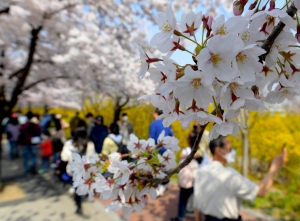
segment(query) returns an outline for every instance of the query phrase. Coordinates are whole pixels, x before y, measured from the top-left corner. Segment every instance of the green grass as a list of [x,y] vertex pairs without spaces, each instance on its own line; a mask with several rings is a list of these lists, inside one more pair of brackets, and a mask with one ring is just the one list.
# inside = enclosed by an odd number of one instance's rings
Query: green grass
[[282,219],[288,221],[299,221],[300,219],[300,195],[294,193],[290,191],[278,191],[272,190],[267,194],[265,198],[257,198],[255,202],[254,203],[250,203],[245,201],[242,206],[248,207],[259,210],[260,211],[275,218]]

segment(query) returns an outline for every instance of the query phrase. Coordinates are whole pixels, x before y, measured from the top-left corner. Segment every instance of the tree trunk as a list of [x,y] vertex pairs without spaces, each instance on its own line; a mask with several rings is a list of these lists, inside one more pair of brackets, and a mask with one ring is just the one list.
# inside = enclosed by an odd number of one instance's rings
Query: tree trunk
[[122,111],[125,107],[128,102],[129,102],[130,98],[128,97],[126,97],[126,100],[122,103],[121,104],[122,97],[120,96],[121,97],[116,97],[114,111],[114,120],[113,122],[115,123],[120,120],[120,115]]
[[243,144],[243,151],[242,168],[242,172],[243,176],[247,177],[248,176],[249,160],[249,151],[250,147],[249,142],[248,132],[244,133],[242,134]]
[[120,115],[122,111],[122,107],[119,105],[117,103],[114,109],[114,118],[113,122],[115,123],[120,120]]
[[2,177],[2,158],[2,134],[4,133],[4,129],[2,125],[2,122],[5,117],[9,116],[9,109],[10,109],[5,100],[3,95],[0,90],[0,192],[1,192],[3,188]]

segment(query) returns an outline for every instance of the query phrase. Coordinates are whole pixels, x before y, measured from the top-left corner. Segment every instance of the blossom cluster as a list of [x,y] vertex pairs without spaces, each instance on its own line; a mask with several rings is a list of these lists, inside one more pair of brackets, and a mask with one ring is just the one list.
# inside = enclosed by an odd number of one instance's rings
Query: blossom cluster
[[[147,200],[147,193],[152,199],[156,198],[157,194],[156,190],[157,186],[154,182],[149,182],[148,179],[161,179],[165,177],[167,172],[176,167],[175,155],[174,152],[179,150],[178,141],[175,137],[164,136],[165,132],[163,131],[158,138],[156,145],[154,139],[150,138],[147,140],[139,140],[135,135],[131,134],[127,147],[131,153],[125,155],[115,152],[107,156],[102,154],[91,159],[87,160],[85,156],[81,157],[78,153],[73,153],[73,161],[70,166],[71,171],[73,171],[73,185],[76,189],[76,193],[80,195],[88,195],[92,198],[96,193],[100,194],[100,200],[113,200],[105,209],[109,211],[119,211],[123,205],[123,215],[128,217],[133,210],[141,212]],[[164,149],[163,153],[159,150]]]
[[[182,13],[181,20],[177,21],[171,5],[167,6],[166,12],[159,12],[156,19],[160,32],[154,35],[150,42],[152,46],[157,48],[163,54],[162,58],[151,58],[138,46],[141,59],[141,67],[137,75],[143,79],[148,71],[150,77],[156,84],[156,88],[153,94],[142,97],[144,101],[151,101],[153,105],[163,111],[163,126],[170,126],[175,120],[179,120],[183,127],[187,127],[191,121],[196,120],[202,125],[213,122],[213,126],[210,132],[210,139],[216,138],[220,135],[237,134],[241,124],[234,119],[239,115],[241,109],[250,110],[265,110],[265,103],[278,104],[286,100],[291,100],[295,95],[299,95],[300,60],[300,50],[297,45],[300,32],[298,16],[295,20],[284,11],[275,7],[275,1],[271,1],[268,9],[266,5],[261,9],[256,5],[257,1],[250,5],[250,9],[242,16],[247,1],[240,0],[234,2],[234,16],[226,20],[224,14],[214,19],[212,16],[187,10]],[[268,52],[261,47],[280,21],[285,24],[285,28],[278,36]],[[180,65],[170,58],[174,52],[179,51],[185,51],[194,61],[190,64]],[[195,47],[193,52],[184,47],[183,40],[191,42]],[[216,114],[212,115],[207,109],[212,106],[216,109]],[[196,35],[198,31],[202,32],[202,39],[197,40]],[[300,4],[299,0],[294,3],[296,7]],[[292,2],[288,2],[286,6],[290,6]],[[293,31],[298,31],[294,37]]]

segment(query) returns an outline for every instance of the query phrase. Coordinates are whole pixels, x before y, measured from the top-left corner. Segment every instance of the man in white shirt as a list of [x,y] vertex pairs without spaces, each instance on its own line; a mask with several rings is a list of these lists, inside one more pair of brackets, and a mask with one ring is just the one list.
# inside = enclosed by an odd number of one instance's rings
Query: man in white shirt
[[231,147],[231,144],[226,137],[220,136],[220,137],[210,142],[210,149],[213,155],[213,161],[198,170],[195,180],[194,189],[194,203],[195,221],[203,221],[202,213],[205,217],[205,221],[241,221],[242,219],[239,215],[239,211],[242,200],[254,201],[256,197],[264,197],[267,192],[271,187],[276,174],[284,163],[286,159],[286,150],[284,150],[282,154],[274,158],[272,162],[268,173],[262,181],[257,185],[246,178],[232,168],[226,167],[224,165],[233,161],[235,154]]

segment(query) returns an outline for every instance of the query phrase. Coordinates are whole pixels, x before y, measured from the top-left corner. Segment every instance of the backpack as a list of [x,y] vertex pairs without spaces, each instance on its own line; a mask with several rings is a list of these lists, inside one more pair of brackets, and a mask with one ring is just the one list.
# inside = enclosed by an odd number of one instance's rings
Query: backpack
[[127,145],[124,145],[122,142],[118,143],[114,140],[115,139],[109,138],[112,139],[114,142],[118,147],[118,152],[122,154],[128,154],[129,152],[128,148],[127,150]]
[[188,189],[192,187],[194,182],[196,172],[198,168],[198,164],[196,161],[192,160],[189,164],[180,171],[178,175],[178,179],[179,185],[181,188]]

